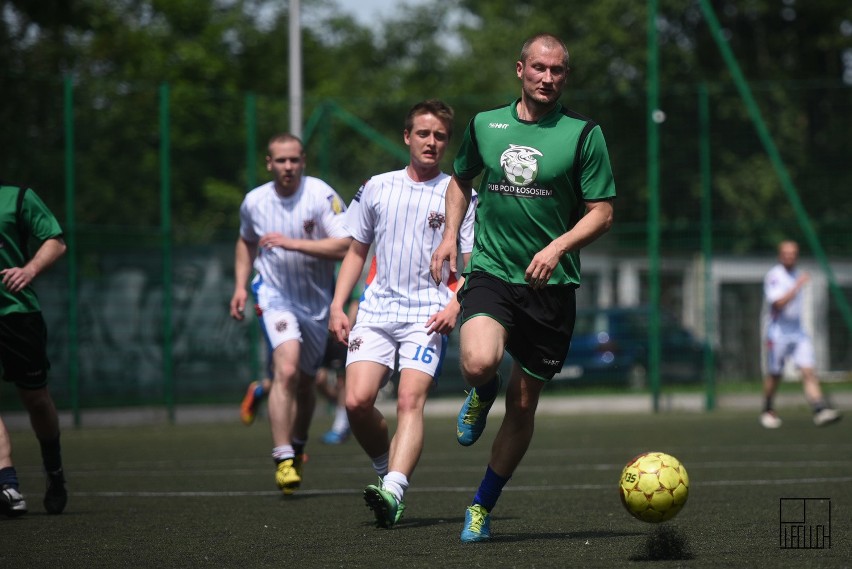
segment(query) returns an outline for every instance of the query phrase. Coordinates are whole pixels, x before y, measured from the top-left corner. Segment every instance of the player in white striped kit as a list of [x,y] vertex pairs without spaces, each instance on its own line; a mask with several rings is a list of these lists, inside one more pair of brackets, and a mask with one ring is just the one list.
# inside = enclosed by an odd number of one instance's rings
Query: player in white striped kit
[[240,232],[235,251],[235,288],[230,305],[230,316],[243,320],[248,297],[247,285],[254,265],[258,274],[257,297],[263,329],[272,350],[273,382],[269,396],[268,411],[274,447],[272,455],[276,465],[276,483],[285,495],[292,494],[301,483],[302,455],[315,405],[314,376],[323,358],[327,340],[328,309],[334,286],[334,265],[345,253],[351,240],[343,225],[345,206],[338,194],[326,183],[316,178],[304,175],[305,157],[303,145],[298,138],[288,134],[281,134],[270,138],[266,162],[274,180],[249,191],[240,208]]
[[804,393],[813,410],[813,420],[816,426],[824,426],[840,420],[841,416],[839,412],[829,407],[823,395],[819,381],[814,370],[815,361],[812,340],[802,326],[802,289],[810,280],[809,274],[796,268],[799,250],[796,241],[784,240],[778,246],[778,264],[772,267],[764,279],[764,293],[766,305],[767,376],[763,379],[764,407],[760,417],[761,424],[768,429],[780,428],[782,421],[774,411],[773,402],[782,374],[785,360],[791,357],[794,364],[801,370]]
[[[439,285],[430,276],[431,252],[442,239],[445,215],[445,193],[450,177],[439,168],[452,131],[453,110],[438,100],[428,100],[414,106],[407,115],[403,137],[410,150],[410,164],[404,169],[375,176],[366,182],[352,202],[345,224],[353,239],[341,266],[330,311],[329,329],[348,346],[346,377],[346,405],[352,433],[369,456],[381,481],[366,488],[363,496],[374,513],[379,527],[390,528],[399,520],[404,509],[403,496],[423,448],[423,412],[428,392],[439,375],[448,335],[455,327],[460,307],[452,288],[457,276],[447,269]],[[391,441],[386,420],[375,405],[379,390],[390,378],[398,354],[400,375],[397,397],[397,429]],[[371,243],[375,243],[376,274],[361,300],[356,324],[352,329],[343,308],[361,274]],[[460,234],[460,249],[466,263],[472,247],[474,202],[468,210]]]

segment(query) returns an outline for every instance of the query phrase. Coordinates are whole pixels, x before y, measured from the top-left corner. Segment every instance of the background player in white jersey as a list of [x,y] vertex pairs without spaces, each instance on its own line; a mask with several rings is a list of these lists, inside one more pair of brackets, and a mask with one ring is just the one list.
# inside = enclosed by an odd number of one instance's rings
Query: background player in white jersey
[[[438,284],[429,276],[431,252],[442,239],[445,216],[445,194],[449,177],[439,166],[452,132],[453,110],[441,101],[429,100],[414,105],[406,117],[403,137],[410,150],[410,164],[404,169],[375,176],[365,183],[351,204],[346,223],[353,240],[341,266],[330,312],[329,328],[341,343],[348,341],[346,403],[352,433],[369,456],[380,479],[379,484],[366,486],[363,497],[374,513],[379,527],[390,528],[399,520],[404,509],[403,496],[422,451],[424,439],[423,412],[428,392],[439,374],[448,336],[455,326],[460,308],[452,290],[456,271],[445,270]],[[400,377],[397,394],[397,429],[390,441],[387,420],[375,406],[378,393],[391,374],[398,354]],[[365,265],[371,243],[375,243],[376,275],[365,292],[359,308],[357,323],[352,328],[343,308]],[[472,246],[474,205],[470,207],[463,221],[457,242],[466,261]]]
[[344,202],[332,188],[319,179],[304,175],[305,155],[302,141],[288,133],[271,137],[268,145],[267,168],[273,175],[273,180],[248,192],[240,208],[240,232],[235,251],[235,288],[230,305],[230,316],[243,320],[248,297],[247,285],[254,265],[258,274],[257,301],[261,312],[262,328],[272,348],[273,380],[269,397],[268,410],[274,447],[272,455],[276,465],[276,483],[284,494],[292,494],[301,482],[301,459],[316,401],[314,376],[323,358],[327,337],[328,308],[333,290],[335,260],[343,258],[350,241],[343,224]]
[[766,317],[765,328],[767,348],[767,374],[764,380],[764,408],[759,420],[765,428],[779,428],[782,422],[773,409],[774,398],[782,375],[785,362],[788,358],[801,370],[804,393],[814,412],[813,420],[818,427],[838,421],[842,416],[827,404],[814,369],[814,351],[811,339],[802,326],[802,289],[810,280],[809,274],[796,268],[799,251],[796,241],[784,240],[778,246],[778,264],[772,267],[764,278],[764,294],[766,306]]

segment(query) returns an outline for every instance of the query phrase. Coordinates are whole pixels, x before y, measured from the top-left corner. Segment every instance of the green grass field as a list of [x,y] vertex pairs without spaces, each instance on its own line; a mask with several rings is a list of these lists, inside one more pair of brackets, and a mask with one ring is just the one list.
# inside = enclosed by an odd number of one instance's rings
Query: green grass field
[[[481,442],[467,449],[455,443],[453,418],[428,418],[425,451],[406,497],[407,513],[393,530],[377,529],[360,493],[375,478],[368,460],[354,440],[334,448],[311,442],[302,491],[286,499],[274,487],[268,427],[264,418],[249,429],[238,423],[66,430],[62,438],[71,500],[62,516],[46,516],[41,505],[42,479],[37,447],[30,431],[12,432],[16,460],[31,513],[16,519],[0,518],[0,568],[178,567],[430,567],[797,567],[847,567],[852,565],[852,454],[851,419],[824,429],[814,428],[805,409],[784,413],[785,426],[776,432],[761,429],[754,413],[723,411],[707,414],[540,416],[532,447],[492,514],[492,543],[460,544],[459,537],[465,510],[484,471],[491,440],[500,419],[494,418]],[[631,518],[619,503],[617,484],[624,462],[643,450],[662,450],[679,457],[690,471],[690,499],[681,513],[671,521],[655,526]],[[826,498],[830,500],[830,546],[823,549],[781,549],[779,500],[783,498]],[[315,421],[313,437],[318,440],[331,420],[320,413]]]

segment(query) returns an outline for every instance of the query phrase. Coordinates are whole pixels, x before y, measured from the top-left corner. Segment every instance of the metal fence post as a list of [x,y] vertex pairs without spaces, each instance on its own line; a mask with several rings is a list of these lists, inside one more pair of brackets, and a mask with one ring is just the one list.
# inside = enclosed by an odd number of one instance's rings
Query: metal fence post
[[73,77],[67,74],[64,80],[63,96],[65,148],[65,220],[64,237],[67,247],[67,256],[68,270],[67,274],[68,298],[67,316],[68,352],[68,378],[73,416],[73,423],[76,428],[81,426],[78,354],[78,275],[75,205],[76,198],[74,114],[74,92]]
[[170,114],[169,103],[170,95],[168,83],[162,83],[159,90],[160,138],[160,201],[161,223],[162,267],[162,367],[165,403],[170,423],[175,423],[175,389],[173,373],[172,325],[172,257],[173,251],[171,223],[170,152]]

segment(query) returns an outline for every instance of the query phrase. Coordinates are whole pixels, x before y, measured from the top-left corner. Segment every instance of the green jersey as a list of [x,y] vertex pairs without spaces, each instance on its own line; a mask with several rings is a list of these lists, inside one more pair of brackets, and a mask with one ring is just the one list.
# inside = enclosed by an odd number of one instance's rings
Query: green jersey
[[[0,268],[5,269],[24,266],[29,260],[27,249],[27,241],[33,237],[41,243],[48,239],[60,237],[62,233],[60,225],[51,212],[33,190],[14,186],[0,185]],[[35,292],[30,285],[17,293],[12,293],[4,286],[0,285],[0,315],[15,313],[37,312],[41,309]]]
[[[523,121],[517,116],[517,102],[476,114],[469,123],[454,163],[454,172],[461,180],[471,180],[482,172],[474,232],[474,248],[464,274],[481,270],[510,283],[523,284],[525,271],[535,255],[549,243],[572,228],[584,213],[586,201],[607,200],[615,197],[616,192],[607,149],[601,129],[592,121],[559,105],[551,112],[536,122]],[[580,263],[578,250],[563,255],[548,284],[580,285]]]

